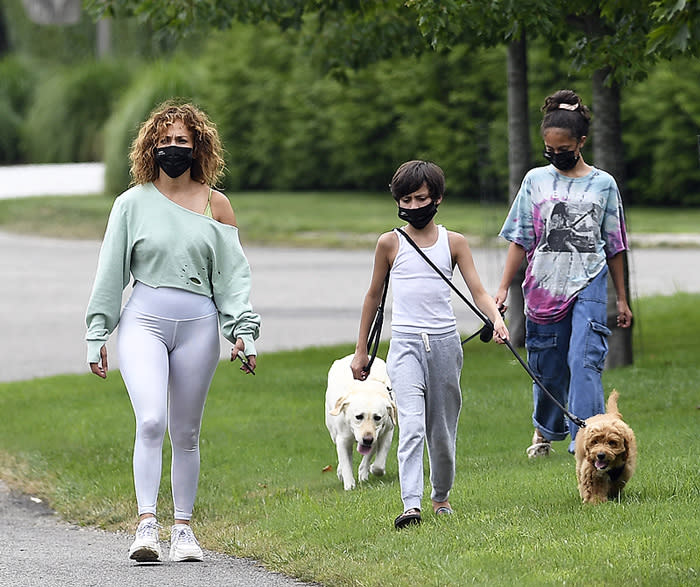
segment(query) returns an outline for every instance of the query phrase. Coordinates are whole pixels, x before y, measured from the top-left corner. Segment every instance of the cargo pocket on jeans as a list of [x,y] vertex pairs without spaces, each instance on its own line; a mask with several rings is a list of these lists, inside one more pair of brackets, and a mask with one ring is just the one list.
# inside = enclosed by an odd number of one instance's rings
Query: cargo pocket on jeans
[[586,335],[584,364],[586,368],[594,369],[602,373],[608,352],[608,346],[607,337],[611,334],[611,330],[605,325],[600,323],[591,321]]
[[548,351],[557,347],[557,335],[554,333],[542,334],[534,333],[526,337],[526,348],[528,355],[528,365],[538,378],[542,379],[542,365],[546,363]]

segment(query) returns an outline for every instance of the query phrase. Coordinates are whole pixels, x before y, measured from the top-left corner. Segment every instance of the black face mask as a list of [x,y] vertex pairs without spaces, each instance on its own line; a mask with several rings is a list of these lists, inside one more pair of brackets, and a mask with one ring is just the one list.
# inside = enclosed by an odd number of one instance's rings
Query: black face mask
[[549,152],[545,150],[543,154],[544,158],[552,164],[556,168],[562,171],[572,170],[576,165],[581,155],[576,155],[574,151],[565,151],[557,153]]
[[433,201],[430,203],[420,208],[411,209],[403,208],[399,206],[398,211],[398,217],[407,222],[415,228],[420,229],[424,228],[437,213],[437,204]]
[[193,149],[188,147],[183,147],[172,145],[165,147],[158,147],[156,150],[155,159],[160,167],[169,177],[174,178],[178,177],[191,167],[193,158]]

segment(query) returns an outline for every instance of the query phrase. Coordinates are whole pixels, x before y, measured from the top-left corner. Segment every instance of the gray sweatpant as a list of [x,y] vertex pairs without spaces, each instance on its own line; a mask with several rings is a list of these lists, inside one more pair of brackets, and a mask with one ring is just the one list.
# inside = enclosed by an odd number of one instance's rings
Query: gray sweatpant
[[462,346],[457,332],[436,335],[420,334],[410,334],[393,331],[387,358],[387,368],[396,400],[398,411],[399,438],[398,443],[398,464],[401,493],[404,509],[421,508],[424,483],[423,477],[424,469],[423,464],[424,446],[427,441],[432,491],[431,499],[438,502],[447,501],[454,481],[457,425],[462,402],[459,380],[463,362]]

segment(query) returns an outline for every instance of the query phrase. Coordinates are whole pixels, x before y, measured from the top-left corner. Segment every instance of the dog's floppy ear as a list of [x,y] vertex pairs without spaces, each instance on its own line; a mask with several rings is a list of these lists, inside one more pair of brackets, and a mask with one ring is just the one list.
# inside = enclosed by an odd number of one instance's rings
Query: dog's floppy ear
[[393,425],[396,426],[397,424],[397,408],[394,402],[392,401],[388,403],[387,411]]
[[389,400],[387,404],[387,411],[393,425],[396,426],[397,424],[397,407],[395,402],[393,398],[393,395],[390,390],[390,396]]
[[349,403],[348,395],[346,395],[339,398],[336,403],[333,409],[329,413],[330,415],[335,416],[339,415]]

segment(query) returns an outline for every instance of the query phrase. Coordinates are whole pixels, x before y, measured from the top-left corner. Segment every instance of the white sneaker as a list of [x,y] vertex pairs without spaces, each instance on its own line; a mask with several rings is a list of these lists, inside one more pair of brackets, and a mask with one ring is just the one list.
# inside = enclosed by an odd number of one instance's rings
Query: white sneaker
[[161,553],[159,541],[159,530],[160,526],[155,517],[150,517],[142,520],[139,524],[136,531],[136,537],[129,550],[129,558],[139,562],[159,562],[161,559]]
[[536,427],[533,437],[531,446],[527,448],[526,452],[530,459],[549,456],[554,451],[549,440],[545,438]]
[[197,561],[203,561],[203,552],[197,541],[191,528],[188,524],[177,524],[172,526],[171,531],[171,541],[169,559],[174,562]]

